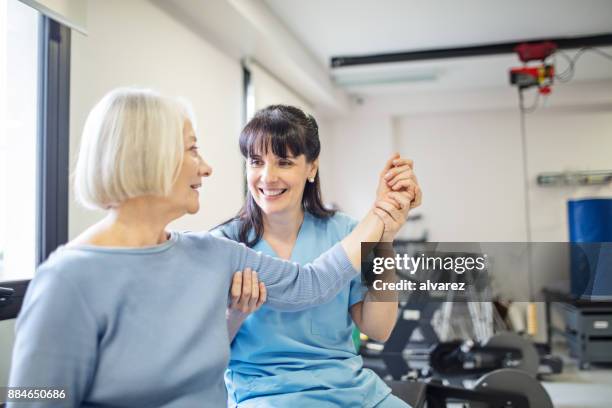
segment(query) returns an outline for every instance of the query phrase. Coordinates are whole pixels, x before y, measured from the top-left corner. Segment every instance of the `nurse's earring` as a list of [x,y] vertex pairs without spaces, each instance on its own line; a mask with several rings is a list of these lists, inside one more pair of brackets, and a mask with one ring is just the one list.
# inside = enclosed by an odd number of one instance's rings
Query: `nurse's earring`
[[310,177],[309,179],[308,177],[308,181],[311,183],[314,183],[315,179],[314,177]]

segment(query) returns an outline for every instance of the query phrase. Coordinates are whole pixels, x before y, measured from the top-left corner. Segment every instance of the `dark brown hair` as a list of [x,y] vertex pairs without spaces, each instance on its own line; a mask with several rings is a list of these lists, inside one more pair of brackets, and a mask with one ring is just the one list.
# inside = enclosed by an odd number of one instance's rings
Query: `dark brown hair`
[[[320,151],[320,145],[317,122],[311,115],[307,115],[300,109],[292,106],[282,105],[271,105],[257,112],[240,133],[239,146],[245,160],[254,155],[266,155],[270,148],[275,156],[286,158],[290,154],[296,157],[304,153],[307,163],[311,163],[318,158]],[[236,216],[226,222],[238,221],[238,241],[252,247],[260,241],[263,235],[263,221],[262,212],[247,189],[245,204]],[[336,211],[328,209],[323,205],[320,186],[319,172],[317,171],[314,182],[306,182],[302,199],[302,209],[319,218],[327,218],[334,215]],[[254,232],[254,238],[249,241],[249,234],[252,228]]]

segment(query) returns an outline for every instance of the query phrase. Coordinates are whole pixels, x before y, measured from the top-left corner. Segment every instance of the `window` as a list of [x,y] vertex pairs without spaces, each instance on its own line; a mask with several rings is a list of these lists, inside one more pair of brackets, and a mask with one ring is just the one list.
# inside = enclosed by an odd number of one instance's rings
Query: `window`
[[67,240],[69,135],[68,130],[70,39],[70,29],[17,0],[0,0],[0,247],[0,320],[13,318],[18,314],[29,280],[33,277],[36,266],[56,248]]
[[7,0],[0,3],[0,15],[2,31],[0,48],[2,53],[1,97],[0,144],[0,281],[30,279],[33,275],[36,264],[36,227],[37,155],[37,127],[39,112],[38,88],[39,84],[39,26],[40,16],[37,11],[16,0]]

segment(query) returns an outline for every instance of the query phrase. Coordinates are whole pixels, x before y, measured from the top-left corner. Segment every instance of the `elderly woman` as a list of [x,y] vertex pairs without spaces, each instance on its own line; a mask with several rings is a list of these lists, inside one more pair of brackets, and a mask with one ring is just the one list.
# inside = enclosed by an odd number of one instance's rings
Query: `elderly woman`
[[107,209],[108,215],[51,256],[39,269],[28,290],[16,327],[16,337],[9,385],[65,388],[68,400],[58,404],[73,406],[222,407],[227,403],[223,374],[228,362],[229,344],[225,313],[232,273],[249,268],[257,271],[267,290],[269,306],[280,310],[299,310],[331,300],[359,271],[360,241],[378,241],[389,217],[391,197],[378,202],[351,234],[310,264],[303,266],[265,256],[237,243],[202,233],[167,232],[166,227],[171,221],[199,209],[199,189],[203,178],[211,175],[211,169],[199,155],[191,114],[181,103],[147,90],[119,89],[105,96],[90,113],[83,134],[76,172],[76,195],[85,206]]

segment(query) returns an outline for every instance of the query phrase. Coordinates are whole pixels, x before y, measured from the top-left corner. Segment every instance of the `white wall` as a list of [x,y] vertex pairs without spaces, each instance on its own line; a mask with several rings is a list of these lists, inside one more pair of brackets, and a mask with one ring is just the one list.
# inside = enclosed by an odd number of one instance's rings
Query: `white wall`
[[[520,124],[516,91],[509,87],[502,89],[481,89],[366,97],[362,104],[354,106],[350,115],[324,122],[322,163],[324,192],[326,197],[354,216],[360,216],[371,202],[371,192],[375,184],[373,176],[379,170],[386,156],[396,150],[415,161],[415,170],[424,192],[422,208],[414,212],[425,215],[421,225],[407,225],[402,232],[407,237],[411,230],[427,227],[431,241],[524,241],[527,236],[526,230]],[[612,187],[539,187],[535,185],[536,173],[547,171],[612,169],[612,81],[557,84],[546,106],[526,116],[528,167],[532,241],[567,241],[567,233],[565,201],[571,197],[612,196]]]
[[251,62],[248,67],[251,75],[251,84],[253,88],[254,102],[254,107],[255,111],[265,108],[270,105],[281,104],[289,105],[297,107],[308,113],[313,112],[313,107],[298,94],[280,81],[259,64]]
[[527,122],[529,170],[530,184],[530,202],[532,225],[532,240],[537,241],[569,241],[567,222],[567,200],[571,198],[598,197],[612,197],[612,185],[594,186],[540,187],[535,184],[536,175],[542,172],[592,170],[612,170],[612,107],[598,108],[587,108],[581,109],[561,109],[541,110],[529,116]]
[[374,203],[379,174],[394,150],[392,135],[392,124],[390,118],[382,115],[366,116],[356,115],[336,120],[323,120],[320,124],[320,133],[322,141],[321,166],[321,177],[323,197],[326,202],[335,204],[344,212],[358,219],[362,217]]
[[[422,209],[433,241],[525,241],[527,237],[525,225],[525,198],[519,114],[511,111],[482,112],[418,115],[400,117],[397,135],[399,148],[403,155],[414,157],[425,198]],[[568,241],[566,203],[569,198],[588,196],[612,196],[612,187],[541,187],[536,184],[537,173],[570,170],[595,170],[612,169],[612,110],[588,110],[542,109],[528,116],[526,121],[531,239],[535,241]]]
[[[133,85],[153,88],[167,94],[185,97],[192,102],[198,123],[198,137],[203,157],[213,166],[213,176],[203,182],[201,210],[197,215],[185,217],[175,223],[173,228],[194,230],[209,228],[234,214],[242,203],[242,188],[241,161],[238,149],[237,138],[241,124],[242,74],[239,62],[226,56],[150,2],[143,0],[91,0],[88,11],[88,36],[74,33],[72,39],[70,128],[71,134],[71,165],[75,163],[80,135],[87,113],[106,92],[116,87]],[[71,238],[100,218],[100,214],[85,210],[75,203],[71,195],[69,214],[69,233]]]
[[429,232],[429,240],[438,242],[449,241],[475,242],[480,241],[525,241],[524,200],[522,177],[521,151],[518,112],[472,112],[470,113],[428,114],[404,116],[398,119],[396,138],[400,153],[415,160],[415,170],[422,188],[424,198],[421,210]]

